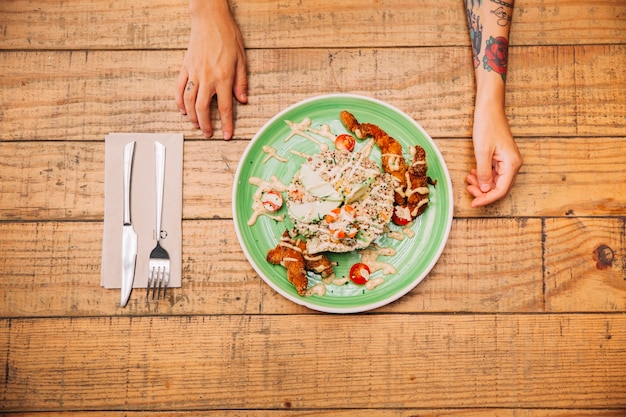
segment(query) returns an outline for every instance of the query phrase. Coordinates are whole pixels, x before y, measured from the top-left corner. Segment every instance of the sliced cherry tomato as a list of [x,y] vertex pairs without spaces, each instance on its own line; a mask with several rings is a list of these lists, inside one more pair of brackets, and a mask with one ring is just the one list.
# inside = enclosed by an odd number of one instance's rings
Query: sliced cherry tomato
[[412,221],[412,216],[411,218],[410,210],[405,206],[398,205],[394,207],[392,217],[392,221],[396,224],[400,226],[406,225]]
[[284,200],[281,194],[277,191],[272,190],[263,194],[261,198],[261,202],[266,210],[271,212],[275,212],[279,210],[283,205]]
[[355,284],[362,285],[366,283],[369,279],[370,273],[370,269],[366,264],[362,263],[356,263],[351,267],[350,272],[350,278]]
[[353,136],[348,134],[340,134],[335,140],[335,145],[336,149],[340,149],[345,150],[352,152],[355,147],[356,142]]

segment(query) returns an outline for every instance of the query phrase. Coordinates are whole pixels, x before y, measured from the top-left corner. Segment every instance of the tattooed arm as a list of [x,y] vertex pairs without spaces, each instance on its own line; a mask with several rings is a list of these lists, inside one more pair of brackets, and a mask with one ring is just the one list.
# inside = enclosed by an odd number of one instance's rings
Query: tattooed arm
[[180,112],[188,117],[190,121],[196,128],[200,128],[206,137],[214,135],[209,112],[213,95],[217,96],[218,106],[224,140],[231,139],[233,131],[233,94],[240,103],[247,103],[247,78],[246,57],[240,30],[232,15],[228,0],[190,0],[191,33],[188,47],[175,88],[175,100]]
[[476,98],[474,115],[473,140],[476,166],[467,177],[467,191],[473,196],[472,207],[481,207],[492,203],[506,196],[522,164],[522,157],[512,135],[505,112],[505,86],[508,56],[508,41],[514,0],[465,0],[469,33],[472,44],[476,83]]

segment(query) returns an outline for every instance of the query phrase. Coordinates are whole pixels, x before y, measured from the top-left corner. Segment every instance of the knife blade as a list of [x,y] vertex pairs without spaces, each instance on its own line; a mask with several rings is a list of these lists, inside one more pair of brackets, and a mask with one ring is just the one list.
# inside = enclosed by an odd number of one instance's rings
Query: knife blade
[[137,253],[137,235],[132,224],[131,216],[130,203],[132,167],[134,152],[135,142],[131,142],[124,146],[123,177],[123,191],[124,196],[123,219],[122,244],[122,270],[121,293],[120,303],[121,307],[125,307],[129,299],[132,290],[135,272]]

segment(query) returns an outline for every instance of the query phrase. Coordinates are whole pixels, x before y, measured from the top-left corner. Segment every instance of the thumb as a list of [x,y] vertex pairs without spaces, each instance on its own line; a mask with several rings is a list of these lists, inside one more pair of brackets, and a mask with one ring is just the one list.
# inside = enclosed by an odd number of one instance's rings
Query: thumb
[[476,157],[477,168],[476,171],[476,175],[478,182],[479,187],[482,192],[487,192],[491,190],[494,184],[493,174],[492,167],[492,162],[491,157],[486,158],[482,155],[477,154]]

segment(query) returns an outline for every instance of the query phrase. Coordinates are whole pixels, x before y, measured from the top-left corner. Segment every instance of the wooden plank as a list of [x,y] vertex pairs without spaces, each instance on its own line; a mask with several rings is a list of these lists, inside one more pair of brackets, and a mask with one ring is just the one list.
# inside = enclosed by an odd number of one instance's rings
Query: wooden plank
[[[176,411],[175,415],[179,417],[491,417],[495,415],[502,417],[578,417],[582,415],[589,417],[623,417],[626,409],[554,409],[550,410],[540,409],[498,408],[457,408],[435,409],[411,408],[389,408],[385,409],[358,409],[354,410],[336,409],[282,410],[240,410],[232,411],[226,410]],[[12,416],[21,417],[99,417],[171,417],[173,412],[109,411],[54,411],[56,412],[11,413]]]
[[[0,52],[4,63],[0,83],[0,100],[5,104],[0,113],[0,140],[101,140],[106,133],[117,131],[180,131],[188,138],[200,138],[199,132],[177,111],[173,99],[173,88],[182,60],[180,51],[32,51]],[[315,95],[343,92],[361,94],[385,100],[406,112],[417,121],[434,137],[471,137],[474,83],[468,47],[439,48],[331,50],[250,50],[250,103],[235,106],[236,137],[249,139],[273,116],[287,106]],[[610,46],[601,45],[585,47],[511,47],[511,70],[508,78],[507,103],[512,130],[516,137],[626,135],[626,126],[623,122],[626,106],[621,94],[626,84],[626,45]],[[221,137],[215,102],[212,111],[217,138]]]
[[[248,48],[327,47],[402,46],[436,46],[469,45],[463,2],[446,7],[435,1],[408,2],[400,0],[391,0],[384,3],[347,0],[339,3],[329,0],[304,3],[294,0],[276,2],[259,0],[231,1]],[[187,0],[167,1],[125,0],[112,3],[102,0],[70,5],[49,0],[30,1],[24,0],[10,0],[0,4],[0,13],[3,17],[0,34],[0,49],[186,49],[189,32]],[[603,0],[587,1],[529,0],[515,5],[510,41],[515,45],[553,45],[625,43],[626,31],[623,24],[626,8],[622,0]]]
[[557,315],[431,315],[379,314],[341,317],[328,315],[159,317],[14,319],[0,327],[9,335],[9,347],[3,368],[7,369],[1,411],[44,411],[97,409],[147,411],[155,410],[250,409],[294,410],[352,408],[443,408],[454,407],[623,409],[626,402],[626,315],[621,314]]
[[[470,208],[471,197],[465,190],[465,176],[475,164],[471,140],[437,139],[436,143],[443,155],[452,179],[456,217],[604,216],[609,215],[623,215],[626,204],[626,183],[615,173],[626,172],[626,138],[543,138],[518,140],[525,162],[508,197],[495,205],[479,210]],[[102,220],[104,207],[104,142],[47,142],[35,141],[26,143],[0,142],[0,220]],[[232,185],[237,167],[248,141],[234,140],[230,142],[187,140],[184,146],[183,219],[232,218]],[[594,190],[594,198],[589,198],[589,189]]]
[[[593,106],[582,112],[577,112],[576,117],[577,134],[588,136],[617,135],[625,136],[623,128],[626,124],[626,101],[624,91],[626,91],[626,67],[621,65],[615,66],[612,58],[615,53],[619,56],[626,57],[626,47],[615,48],[604,46],[604,53],[600,53],[595,47],[592,52],[586,45],[575,49],[575,73],[577,89],[577,106],[585,107],[584,103],[599,102],[608,102],[621,103],[618,114],[607,113],[607,108],[603,106]],[[621,91],[614,89],[614,85],[620,85]],[[622,22],[625,29],[626,23]]]
[[624,244],[626,240],[626,220],[622,217],[610,219],[546,219],[546,249],[545,253],[546,273],[546,308],[551,311],[566,311],[574,307],[579,311],[592,311],[603,310],[626,311],[626,248]]
[[[3,238],[0,242],[0,249],[5,255],[0,264],[0,316],[6,317],[174,314],[288,314],[312,312],[287,300],[270,288],[255,272],[245,258],[235,235],[232,222],[227,220],[183,221],[183,281],[181,289],[171,289],[165,302],[146,305],[141,293],[134,293],[126,309],[119,309],[119,291],[100,288],[100,272],[102,224],[97,222],[47,222],[37,223],[1,222],[0,228]],[[537,312],[543,309],[541,252],[541,222],[536,219],[521,220],[507,219],[467,219],[455,221],[444,253],[425,281],[400,300],[379,310],[393,312]]]

